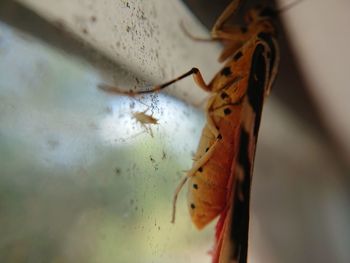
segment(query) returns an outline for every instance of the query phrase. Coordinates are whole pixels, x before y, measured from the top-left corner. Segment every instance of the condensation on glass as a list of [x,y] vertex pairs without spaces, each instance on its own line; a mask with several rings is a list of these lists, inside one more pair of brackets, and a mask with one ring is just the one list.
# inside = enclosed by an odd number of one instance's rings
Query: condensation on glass
[[[122,262],[210,262],[215,222],[203,231],[197,231],[191,224],[186,205],[186,187],[178,202],[177,220],[175,225],[170,223],[173,193],[180,179],[190,167],[204,121],[202,112],[169,95],[159,94],[134,99],[103,93],[96,86],[107,79],[98,66],[94,67],[0,23],[0,262],[50,262],[54,263],[83,262],[89,263]],[[350,257],[348,252],[349,236],[346,190],[339,179],[342,173],[335,164],[334,157],[320,137],[305,124],[298,122],[282,104],[277,102],[272,95],[265,107],[257,154],[252,196],[252,215],[250,235],[250,262],[311,262],[318,258],[348,263]],[[142,71],[140,75],[151,80],[148,84],[169,79],[184,72],[194,65],[199,67],[208,81],[217,67],[215,63],[218,52],[206,52],[202,50],[208,43],[196,45],[179,33],[179,26],[165,14],[158,13],[156,6],[169,1],[151,0],[149,12],[163,18],[164,24],[152,19],[146,23],[141,8],[133,9],[133,5],[141,5],[149,1],[107,1],[137,15],[123,22],[108,11],[114,10],[106,3],[100,13],[89,13],[94,1],[51,1],[65,6],[70,12],[63,12],[50,4],[44,5],[38,0],[21,0],[20,2],[33,4],[35,10],[51,6],[51,10],[42,10],[42,15],[57,24],[54,11],[65,19],[63,24],[110,56],[124,67],[125,79],[117,72],[113,80],[126,87],[132,77],[132,87],[139,85],[133,75]],[[190,79],[169,90],[182,90],[177,95],[189,102],[202,102],[204,97]],[[134,114],[143,113],[153,116],[158,123],[141,125]],[[154,30],[152,37],[140,38],[140,32],[143,37],[150,29]],[[204,33],[189,25],[189,29],[200,36]],[[142,48],[149,51],[150,57],[143,57]],[[200,63],[198,57],[204,57],[211,63]],[[121,35],[126,41],[116,41],[113,37]],[[88,13],[76,15],[77,10],[83,9]],[[127,45],[133,41],[137,45],[134,49]],[[144,47],[140,40],[147,40]],[[177,13],[168,7],[168,12]],[[135,63],[135,56],[141,63]]]
[[[190,168],[192,155],[195,150],[204,120],[201,112],[170,96],[158,94],[135,98],[115,96],[100,91],[97,87],[103,80],[94,69],[0,23],[0,117],[1,215],[0,262],[210,262],[210,257],[206,252],[210,250],[213,229],[202,232],[197,232],[190,223],[184,195],[180,198],[176,224],[171,224],[171,202],[176,185],[186,170]],[[147,124],[147,130],[133,117],[136,112],[145,112],[158,120],[158,124]]]

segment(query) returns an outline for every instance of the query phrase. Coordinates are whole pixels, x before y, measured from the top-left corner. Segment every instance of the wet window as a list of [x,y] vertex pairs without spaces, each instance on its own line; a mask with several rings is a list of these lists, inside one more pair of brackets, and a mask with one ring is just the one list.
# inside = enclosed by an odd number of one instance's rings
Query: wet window
[[[207,253],[211,248],[213,231],[210,227],[205,231],[199,232],[191,225],[186,203],[186,187],[178,202],[177,219],[175,224],[171,224],[172,200],[176,186],[192,163],[191,159],[196,148],[204,121],[203,113],[170,96],[161,94],[132,98],[107,94],[98,89],[97,85],[103,81],[94,69],[30,37],[10,28],[4,24],[0,24],[0,109],[1,113],[0,152],[1,224],[6,227],[1,229],[1,262],[63,262],[154,262],[155,258],[163,262],[210,262],[210,257]],[[156,119],[157,123],[145,123],[136,116],[139,112]]]
[[[121,0],[89,1],[0,0],[0,263],[76,263],[135,263],[142,262],[169,263],[210,263],[212,259],[216,220],[199,232],[191,222],[190,213],[199,209],[198,203],[187,201],[187,191],[199,192],[203,187],[198,181],[184,186],[177,202],[176,222],[172,225],[172,205],[175,189],[192,164],[203,127],[206,121],[204,107],[208,94],[199,89],[190,77],[169,87],[166,91],[132,98],[102,91],[99,84],[115,85],[126,90],[142,90],[175,78],[196,66],[200,69],[207,84],[216,72],[228,76],[227,67],[216,62],[223,47],[214,42],[195,42],[188,35],[206,39],[209,33],[199,22],[181,1],[135,1]],[[303,25],[294,30],[303,37],[287,35],[289,30],[280,29],[281,64],[277,80],[264,106],[255,162],[250,211],[249,262],[350,262],[349,201],[349,182],[348,156],[341,156],[339,148],[347,143],[325,131],[321,118],[326,126],[339,128],[346,135],[345,125],[337,127],[328,120],[340,120],[341,114],[333,114],[329,103],[343,105],[329,95],[324,103],[317,98],[322,86],[330,93],[345,98],[346,90],[336,92],[335,87],[346,89],[347,85],[334,85],[331,76],[338,78],[334,68],[307,75],[297,64],[313,66],[312,50],[323,53],[314,57],[327,61],[321,48],[347,43],[328,36],[333,45],[314,45],[313,33],[320,33],[321,39],[338,31],[306,22],[310,19],[324,25],[325,19],[314,19],[322,5],[307,5],[308,1],[295,1],[301,3],[280,13]],[[224,8],[215,1],[182,1],[199,8],[210,26]],[[314,92],[307,92],[308,75],[316,77]],[[249,27],[228,27],[229,32],[249,33]],[[220,110],[222,116],[236,116],[233,107]],[[304,42],[310,44],[308,52],[298,54]],[[319,66],[334,67],[335,63],[315,63]],[[203,144],[203,152],[211,152],[210,145]],[[221,93],[219,98],[225,101],[230,94]],[[197,173],[207,173],[205,166],[198,168]],[[331,17],[330,8],[325,8],[326,18]],[[249,9],[255,1],[250,1],[243,9]],[[189,35],[180,29],[181,20]],[[321,111],[314,107],[312,101],[317,102]],[[292,42],[299,43],[291,50]],[[335,58],[334,47],[330,53]],[[304,21],[298,12],[304,13]]]

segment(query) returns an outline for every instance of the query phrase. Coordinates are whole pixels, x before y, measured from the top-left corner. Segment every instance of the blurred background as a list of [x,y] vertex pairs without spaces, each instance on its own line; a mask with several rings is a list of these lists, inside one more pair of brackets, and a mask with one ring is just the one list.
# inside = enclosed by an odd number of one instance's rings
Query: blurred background
[[[195,43],[184,35],[179,26],[182,20],[191,33],[205,37],[218,16],[230,1],[160,1],[88,1],[1,0],[0,8],[0,262],[48,262],[53,263],[84,262],[90,263],[129,262],[210,262],[215,222],[202,231],[197,231],[191,223],[186,206],[186,186],[178,202],[177,222],[170,224],[172,196],[179,180],[190,167],[205,119],[201,104],[206,95],[189,79],[176,84],[165,93],[131,99],[102,92],[96,87],[103,82],[127,88],[143,87],[169,80],[195,66],[200,68],[207,82],[221,67],[216,61],[221,46],[214,43]],[[346,48],[349,43],[349,19],[344,13],[349,5],[346,1],[306,0],[281,13],[277,20],[282,55],[280,71],[272,93],[265,106],[259,138],[252,191],[249,262],[350,262],[350,245],[349,144],[350,127],[347,72],[350,60]],[[158,124],[143,126],[135,117],[135,113],[144,112],[158,119]],[[264,1],[275,8],[282,8],[294,1]],[[257,1],[246,1],[241,13],[255,5]]]

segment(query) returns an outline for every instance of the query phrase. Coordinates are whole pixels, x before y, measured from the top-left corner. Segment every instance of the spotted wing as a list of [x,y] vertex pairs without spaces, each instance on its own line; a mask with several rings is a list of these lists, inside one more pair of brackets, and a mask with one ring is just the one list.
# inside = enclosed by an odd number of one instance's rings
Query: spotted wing
[[[276,43],[272,41],[257,41],[254,52],[251,59],[251,66],[245,102],[246,109],[242,117],[239,148],[236,160],[233,163],[231,169],[232,172],[231,193],[228,197],[226,209],[221,215],[217,225],[216,234],[216,243],[213,258],[213,263],[247,263],[249,219],[249,214],[250,192],[256,144],[265,95],[270,87],[275,76],[276,62],[276,46],[269,46]],[[274,53],[274,59],[271,59],[271,53]]]

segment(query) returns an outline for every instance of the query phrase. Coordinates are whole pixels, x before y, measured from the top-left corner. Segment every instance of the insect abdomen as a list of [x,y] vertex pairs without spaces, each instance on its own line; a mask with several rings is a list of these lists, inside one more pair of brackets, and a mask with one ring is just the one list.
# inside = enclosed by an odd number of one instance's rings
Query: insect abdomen
[[[222,117],[216,124],[220,129],[222,139],[218,141],[213,153],[208,161],[201,167],[197,171],[189,180],[188,203],[190,213],[193,223],[200,229],[207,225],[225,209],[228,191],[228,182],[230,178],[232,163],[235,157],[236,147],[235,134],[238,130],[235,125],[237,115]],[[209,148],[213,145],[214,139],[206,136],[210,133],[208,125],[206,125],[203,130],[200,145],[196,156],[203,156]],[[236,108],[239,112],[239,107]],[[206,145],[207,142],[211,145]]]

